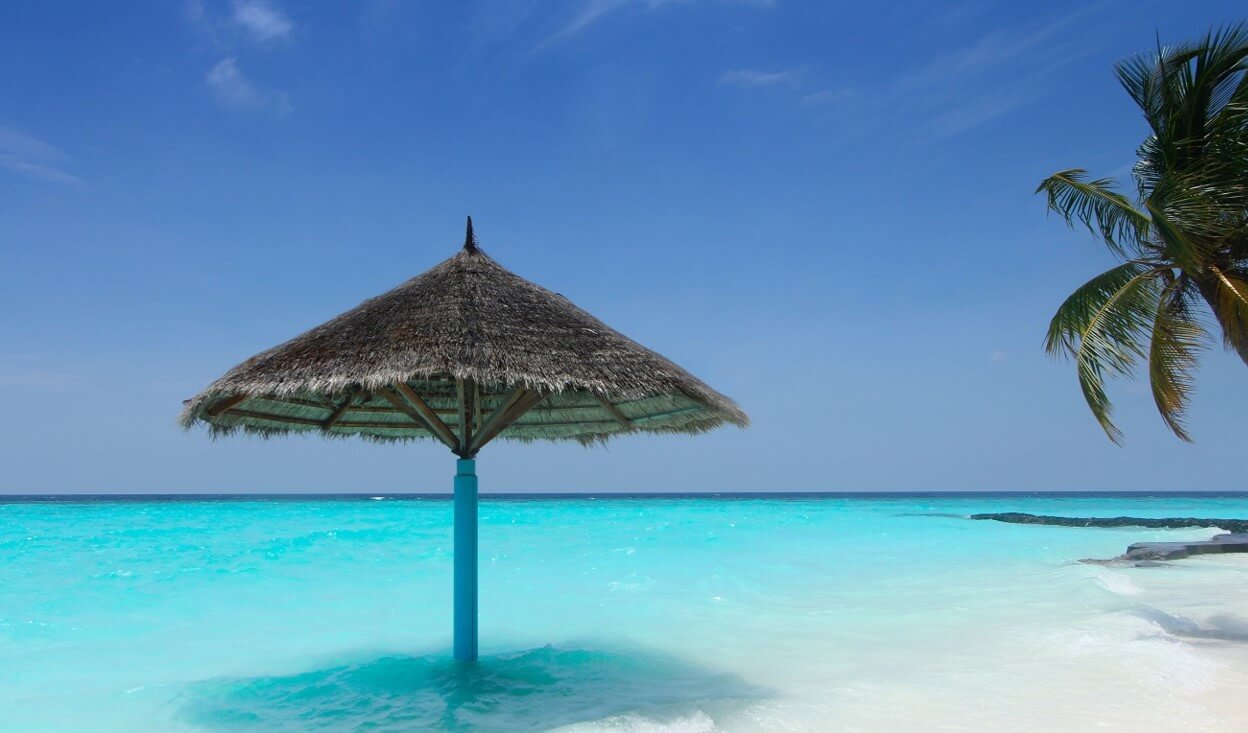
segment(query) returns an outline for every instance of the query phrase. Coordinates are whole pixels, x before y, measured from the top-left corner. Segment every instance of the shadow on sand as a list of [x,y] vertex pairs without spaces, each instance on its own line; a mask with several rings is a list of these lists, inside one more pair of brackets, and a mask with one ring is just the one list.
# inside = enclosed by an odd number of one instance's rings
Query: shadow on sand
[[206,730],[302,731],[319,729],[384,731],[401,730],[505,731],[540,730],[617,716],[637,715],[657,723],[695,715],[707,709],[729,710],[769,696],[769,691],[751,685],[734,675],[710,671],[652,651],[612,651],[547,647],[482,658],[476,665],[459,665],[445,656],[391,656],[285,676],[211,679],[191,684],[184,699],[183,720]]

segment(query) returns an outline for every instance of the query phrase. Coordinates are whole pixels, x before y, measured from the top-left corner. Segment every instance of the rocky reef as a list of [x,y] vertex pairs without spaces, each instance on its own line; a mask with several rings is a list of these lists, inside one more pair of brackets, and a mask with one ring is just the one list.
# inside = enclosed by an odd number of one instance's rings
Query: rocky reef
[[974,514],[969,517],[976,520],[991,520],[1021,524],[1049,525],[1075,527],[1136,527],[1165,529],[1170,528],[1219,528],[1233,534],[1248,534],[1248,520],[1242,519],[1196,518],[1165,518],[1115,517],[1062,517],[1013,512]]
[[1064,517],[1009,512],[999,513],[974,514],[969,518],[977,520],[992,520],[1011,523],[1075,527],[1114,527],[1171,528],[1219,528],[1229,531],[1206,540],[1167,542],[1143,542],[1131,544],[1123,555],[1108,560],[1086,559],[1081,562],[1100,564],[1120,564],[1149,565],[1163,561],[1187,558],[1193,555],[1235,553],[1248,553],[1248,520],[1232,519],[1197,518],[1085,517]]

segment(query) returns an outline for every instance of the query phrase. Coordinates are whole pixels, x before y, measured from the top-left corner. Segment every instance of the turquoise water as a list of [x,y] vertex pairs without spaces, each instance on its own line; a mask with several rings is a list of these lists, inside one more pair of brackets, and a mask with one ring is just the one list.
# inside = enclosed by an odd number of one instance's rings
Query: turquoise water
[[1248,517],[1248,497],[1043,497],[996,495],[967,497],[895,496],[786,499],[593,498],[483,501],[481,512],[481,664],[467,670],[450,662],[451,504],[446,499],[13,502],[0,504],[0,729],[13,731],[600,730],[1084,731],[1248,731],[1248,565],[1243,556],[1192,559],[1160,567],[1106,567],[1076,562],[1082,558],[1116,556],[1134,541],[1209,537],[1214,530],[1070,529],[967,520],[972,512],[1007,511],[1083,515]]

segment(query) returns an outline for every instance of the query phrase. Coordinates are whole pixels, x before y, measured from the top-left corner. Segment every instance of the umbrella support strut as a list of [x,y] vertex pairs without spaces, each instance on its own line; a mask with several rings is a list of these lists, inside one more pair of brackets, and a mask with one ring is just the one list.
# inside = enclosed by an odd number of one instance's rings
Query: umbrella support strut
[[453,549],[454,579],[454,659],[463,662],[472,662],[478,658],[478,532],[477,523],[478,483],[474,458],[457,459],[457,473],[454,480],[454,545]]

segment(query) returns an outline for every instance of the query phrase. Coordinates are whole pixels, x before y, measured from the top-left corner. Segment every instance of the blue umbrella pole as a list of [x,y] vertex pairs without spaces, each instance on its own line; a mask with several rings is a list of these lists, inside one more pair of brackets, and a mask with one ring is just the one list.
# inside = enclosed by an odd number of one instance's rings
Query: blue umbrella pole
[[454,658],[458,661],[471,662],[478,658],[478,481],[475,469],[475,459],[458,459],[454,486]]

